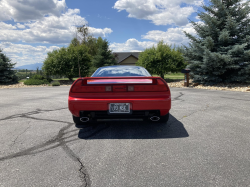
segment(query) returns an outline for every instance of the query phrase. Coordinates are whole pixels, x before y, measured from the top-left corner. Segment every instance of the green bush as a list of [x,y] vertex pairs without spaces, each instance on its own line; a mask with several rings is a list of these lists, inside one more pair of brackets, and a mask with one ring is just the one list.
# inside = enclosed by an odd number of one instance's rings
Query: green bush
[[29,79],[25,81],[24,82],[25,85],[36,85],[49,84],[52,80],[52,79],[44,77],[44,76],[37,74],[34,75]]
[[46,79],[44,76],[37,74],[34,75],[30,78],[33,79],[42,80]]
[[37,74],[33,75],[31,78],[31,79],[44,80],[48,80],[46,81],[50,82],[53,80],[51,78],[47,78],[41,75]]
[[49,83],[46,79],[44,80],[35,79],[31,78],[32,79],[29,79],[25,81],[24,82],[25,85],[36,85],[49,84]]
[[52,83],[52,86],[60,86],[60,82],[56,81]]

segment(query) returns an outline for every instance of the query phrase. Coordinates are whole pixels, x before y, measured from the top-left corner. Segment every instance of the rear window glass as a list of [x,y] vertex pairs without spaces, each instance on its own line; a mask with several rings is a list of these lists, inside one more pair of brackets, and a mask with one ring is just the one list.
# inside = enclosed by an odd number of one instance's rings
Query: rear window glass
[[117,66],[113,67],[104,67],[97,69],[95,73],[91,76],[94,77],[119,77],[136,76],[151,76],[149,72],[144,68],[135,66],[136,67],[127,66],[129,67],[123,66]]

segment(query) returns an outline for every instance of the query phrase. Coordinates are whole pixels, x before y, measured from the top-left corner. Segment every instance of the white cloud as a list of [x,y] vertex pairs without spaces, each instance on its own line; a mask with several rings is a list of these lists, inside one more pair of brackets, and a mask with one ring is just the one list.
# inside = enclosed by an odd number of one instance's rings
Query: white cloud
[[[12,42],[16,42],[37,43],[45,43],[62,44],[66,44],[70,42],[75,35],[75,30],[76,32],[75,26],[79,26],[87,23],[86,19],[79,15],[80,11],[79,9],[68,9],[68,11],[64,13],[59,17],[51,15],[52,16],[47,16],[42,19],[22,24],[17,23],[17,27],[24,30],[14,30],[15,28],[10,25],[1,22],[6,25],[0,28],[0,41]],[[100,36],[105,37],[109,34],[113,32],[110,28],[103,28],[105,29],[97,28],[92,28],[91,26],[90,31],[96,37]]]
[[[187,19],[191,14],[195,12],[194,6],[200,5],[203,1],[204,0],[149,0],[118,0],[115,4],[113,8],[117,9],[119,12],[123,10],[127,11],[129,13],[128,17],[140,19],[150,20],[156,25],[164,25],[173,24],[177,25],[182,26],[188,23]],[[186,7],[181,6],[183,3],[189,6],[184,6]]]
[[189,41],[189,40],[185,35],[183,31],[185,31],[193,35],[196,35],[196,33],[194,29],[193,28],[191,23],[189,23],[186,25],[181,27],[173,28],[169,28],[166,32],[158,30],[149,31],[146,35],[142,35],[142,38],[145,39],[151,40],[157,42],[161,40],[169,44],[181,45],[182,44],[187,45]]
[[25,29],[26,28],[25,25],[23,25],[19,23],[18,22],[16,26],[20,29]]
[[[75,35],[76,30],[76,26],[81,26],[88,23],[86,19],[80,16],[80,9],[67,9],[65,0],[0,0],[0,46],[7,55],[13,62],[17,62],[17,66],[36,63],[43,62],[46,57],[48,52],[58,48],[58,45],[62,44],[66,46],[68,45]],[[111,28],[98,28],[90,27],[90,33],[95,37],[106,37],[113,32]],[[49,43],[54,45],[50,47],[47,47],[42,45],[36,46],[29,45],[26,43]],[[9,24],[3,21],[7,21],[10,20],[14,22],[13,24]],[[15,44],[16,42],[20,43],[20,42],[25,44]]]
[[0,44],[0,48],[3,48],[3,51],[12,61],[13,62],[17,63],[15,67],[20,66],[28,64],[39,63],[43,62],[47,55],[47,52],[52,51],[55,49],[59,49],[59,47],[57,46],[52,46],[48,47],[44,46],[36,46],[36,47],[29,45],[18,44],[14,44],[10,42],[3,42],[1,43]]
[[107,35],[112,33],[113,32],[112,29],[108,28],[104,28],[104,29],[97,28],[89,27],[89,32],[95,37],[100,37],[98,36],[104,37],[108,36]]
[[188,19],[187,19],[194,11],[193,7],[181,7],[177,6],[172,8],[168,8],[165,11],[158,14],[156,14],[148,16],[148,19],[151,20],[152,20],[155,25],[163,25],[174,24],[180,26],[184,25],[188,23]]
[[1,12],[0,17],[0,21],[5,21],[13,19],[16,22],[23,22],[27,21],[43,19],[43,17],[49,15],[60,16],[63,11],[65,10],[66,6],[65,0],[13,0],[1,0],[0,3],[0,8]]
[[149,48],[156,44],[156,42],[150,41],[145,41],[141,42],[133,38],[130,39],[129,39],[124,43],[113,43],[110,45],[110,49],[114,51],[115,52],[135,52],[142,51],[147,48]]
[[0,22],[0,31],[1,29],[6,30],[11,30],[16,29],[16,27],[10,24],[7,24],[3,22]]
[[[193,29],[191,22],[186,25],[181,27],[171,28],[170,28],[166,31],[154,30],[150,31],[144,35],[142,35],[142,39],[146,39],[150,41],[139,41],[133,38],[132,39],[128,39],[125,43],[112,43],[110,46],[111,49],[116,52],[122,52],[139,51],[143,51],[144,49],[152,47],[153,45],[156,46],[159,41],[163,40],[167,44],[179,46],[183,44],[184,45],[188,45],[189,41],[189,40],[185,35],[183,31],[185,31],[190,34],[194,36],[198,33]],[[200,22],[200,21],[196,23],[202,24],[204,23]]]

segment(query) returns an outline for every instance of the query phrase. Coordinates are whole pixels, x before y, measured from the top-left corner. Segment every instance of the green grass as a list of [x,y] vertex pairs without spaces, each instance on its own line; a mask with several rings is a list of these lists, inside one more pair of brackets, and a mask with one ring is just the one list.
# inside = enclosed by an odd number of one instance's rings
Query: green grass
[[23,79],[21,80],[17,81],[20,83],[25,81],[27,79]]
[[182,73],[174,73],[170,74],[166,74],[164,77],[164,78],[169,79],[184,79],[184,74]]
[[164,78],[167,79],[184,79],[184,75],[180,76],[173,76],[165,75]]
[[[180,80],[184,80],[184,74],[182,73],[173,73],[169,74],[167,74],[163,77],[168,81],[166,82],[172,82]],[[152,75],[155,76],[160,76],[158,75]]]

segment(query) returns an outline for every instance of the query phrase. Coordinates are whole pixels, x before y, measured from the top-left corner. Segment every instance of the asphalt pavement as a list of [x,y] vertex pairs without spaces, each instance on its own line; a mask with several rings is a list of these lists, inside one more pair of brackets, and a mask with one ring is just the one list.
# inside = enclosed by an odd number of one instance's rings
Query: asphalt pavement
[[250,93],[204,90],[188,88],[172,88],[172,107],[168,124],[154,124],[146,122],[105,122],[79,130],[74,127],[71,115],[67,107],[67,101],[69,86],[44,87],[9,89],[0,89],[0,187],[31,186],[66,186],[119,187],[133,187],[200,186],[250,186]]

